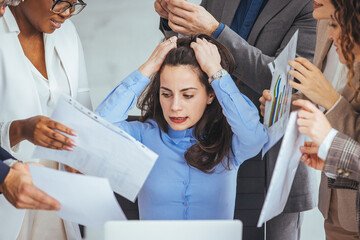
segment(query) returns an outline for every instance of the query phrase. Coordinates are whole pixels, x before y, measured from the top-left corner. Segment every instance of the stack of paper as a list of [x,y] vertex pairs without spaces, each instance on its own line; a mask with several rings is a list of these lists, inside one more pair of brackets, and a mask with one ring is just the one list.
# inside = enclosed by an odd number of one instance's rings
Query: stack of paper
[[131,201],[135,201],[138,194],[153,166],[158,156],[148,148],[120,129],[114,126],[81,105],[73,99],[69,97],[63,97],[60,100],[51,118],[55,121],[59,122],[76,131],[78,137],[68,136],[74,139],[77,145],[73,151],[62,151],[49,149],[41,147],[37,147],[32,157],[52,160],[60,162],[78,170],[87,175],[102,177],[108,178],[114,191],[123,196]]

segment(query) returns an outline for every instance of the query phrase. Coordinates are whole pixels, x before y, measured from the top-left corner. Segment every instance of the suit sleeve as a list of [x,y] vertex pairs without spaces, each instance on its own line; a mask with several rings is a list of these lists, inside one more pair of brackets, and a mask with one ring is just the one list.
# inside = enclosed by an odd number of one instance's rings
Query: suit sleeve
[[341,96],[339,101],[331,110],[326,113],[326,116],[333,128],[344,134],[345,134],[354,139],[358,142],[360,142],[360,128],[358,127],[360,123],[360,116],[359,114],[353,107],[345,98]]
[[[254,91],[261,95],[263,90],[269,88],[272,78],[271,73],[267,65],[274,60],[286,46],[295,32],[299,29],[299,37],[297,45],[297,55],[312,60],[314,53],[316,38],[316,20],[312,17],[313,5],[312,1],[309,1],[298,13],[284,36],[276,36],[283,38],[273,55],[265,55],[260,49],[249,44],[249,43],[226,25],[217,39],[219,41],[227,47],[234,56],[237,66],[234,73],[231,75],[241,79],[243,83],[249,87]],[[167,37],[177,34],[172,31],[168,31],[163,22],[160,22],[160,29],[166,37]],[[203,0],[201,4],[207,10],[208,1]]]
[[1,161],[0,164],[0,184],[2,184],[4,180],[7,176],[10,170],[10,169],[6,164]]
[[129,134],[137,140],[141,142],[141,137],[142,127],[144,127],[144,124],[139,122],[127,122],[126,119],[127,119],[129,110],[134,106],[138,97],[141,93],[143,89],[147,86],[150,81],[150,79],[145,76],[137,70],[132,73],[126,78],[117,86],[113,89],[111,93],[104,99],[96,109],[96,113],[111,123],[117,126]]
[[240,165],[246,160],[257,155],[268,140],[267,132],[264,126],[260,123],[260,119],[258,111],[254,104],[244,95],[239,90],[229,74],[227,74],[220,79],[214,80],[211,84],[215,92],[217,98],[223,110],[223,113],[233,132],[232,145],[235,156],[236,163]]
[[339,132],[335,137],[330,147],[325,163],[323,171],[331,173],[337,175],[338,177],[345,178],[359,182],[360,180],[360,144],[352,139],[346,135]]
[[0,184],[2,184],[7,175],[10,170],[10,168],[2,161],[7,160],[11,158],[12,158],[12,156],[2,148],[0,146],[0,161],[1,159],[0,166]]
[[316,34],[316,23],[312,16],[312,2],[308,2],[302,10],[294,20],[283,39],[274,56],[270,56],[265,54],[259,49],[249,44],[249,43],[226,25],[224,29],[217,39],[226,46],[234,56],[237,66],[233,75],[237,78],[241,79],[243,83],[259,94],[261,95],[264,89],[269,89],[272,77],[271,73],[267,65],[274,60],[286,46],[295,32],[299,29],[299,36],[297,46],[297,55],[312,60],[315,48]]

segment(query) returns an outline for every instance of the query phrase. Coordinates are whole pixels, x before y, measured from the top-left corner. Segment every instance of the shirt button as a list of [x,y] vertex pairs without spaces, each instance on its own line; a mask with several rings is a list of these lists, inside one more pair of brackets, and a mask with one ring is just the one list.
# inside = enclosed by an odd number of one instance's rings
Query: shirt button
[[182,182],[184,183],[182,184],[187,185],[187,182],[185,181]]

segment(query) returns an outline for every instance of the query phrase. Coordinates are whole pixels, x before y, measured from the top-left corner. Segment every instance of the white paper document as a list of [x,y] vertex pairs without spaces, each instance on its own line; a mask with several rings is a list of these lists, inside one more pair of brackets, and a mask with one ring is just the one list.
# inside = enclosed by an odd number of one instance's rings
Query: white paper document
[[289,84],[289,80],[291,79],[291,75],[289,75],[290,67],[287,61],[295,59],[296,53],[298,34],[298,30],[293,36],[290,41],[280,54],[275,60],[275,61],[269,64],[269,67],[272,73],[272,79],[270,91],[272,97],[272,101],[266,101],[265,108],[264,125],[267,129],[269,140],[264,146],[262,150],[262,156],[279,141],[284,134],[287,124],[289,118],[290,108],[292,93],[292,88]]
[[290,116],[289,120],[276,163],[269,187],[258,222],[257,226],[261,227],[263,223],[280,214],[283,210],[287,201],[294,178],[299,164],[301,155],[300,148],[304,143],[306,136],[302,134],[298,131],[298,127],[296,123],[297,117],[297,112],[292,112]]
[[57,213],[62,219],[87,226],[99,227],[103,227],[105,222],[113,220],[127,220],[122,210],[118,204],[109,183],[107,179],[82,175],[80,174],[74,174],[29,164],[29,166],[34,185],[41,190],[60,202],[61,208]]
[[33,157],[52,160],[60,162],[78,170],[87,175],[102,177],[108,178],[112,188],[116,192],[129,200],[134,202],[139,192],[157,159],[158,155],[153,152],[122,130],[111,124],[78,103],[73,99],[69,97],[61,97],[51,119],[61,123],[77,132],[77,137],[70,136],[77,144],[73,151],[61,151],[40,147],[36,147]]

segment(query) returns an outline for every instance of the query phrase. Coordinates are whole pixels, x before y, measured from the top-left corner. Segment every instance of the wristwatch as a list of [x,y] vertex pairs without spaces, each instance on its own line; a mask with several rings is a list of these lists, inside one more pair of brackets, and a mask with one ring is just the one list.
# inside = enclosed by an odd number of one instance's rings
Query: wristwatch
[[222,78],[224,75],[228,74],[228,72],[224,69],[222,69],[220,70],[213,75],[209,78],[209,83],[211,84],[214,80]]

